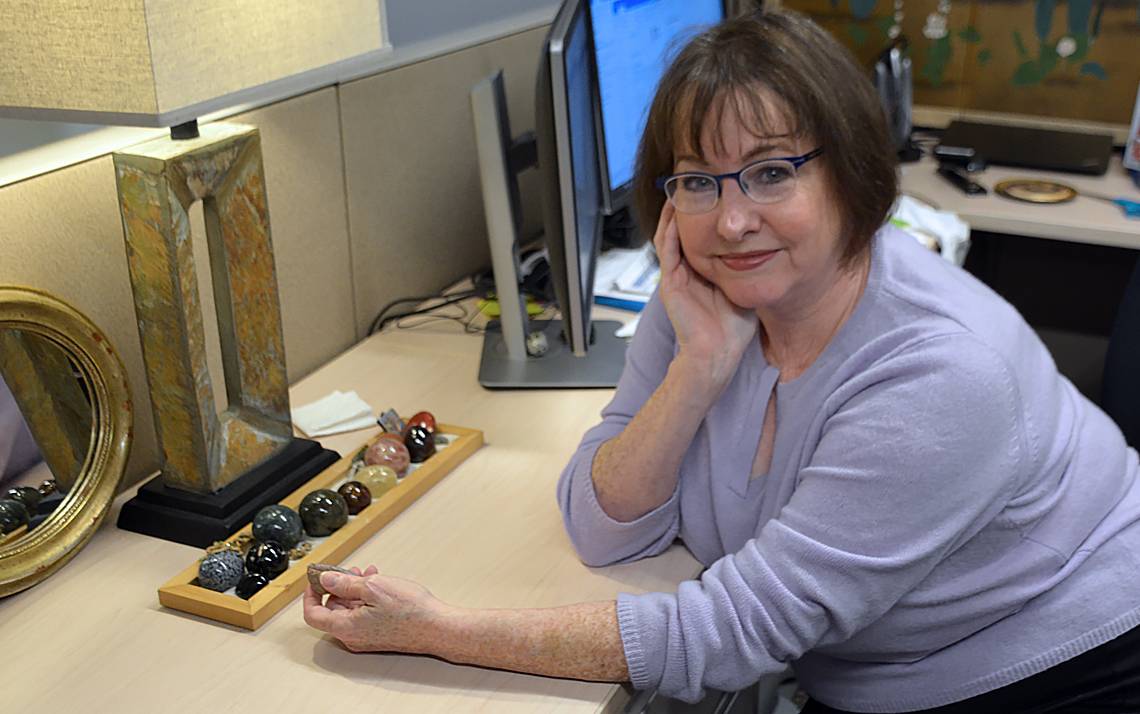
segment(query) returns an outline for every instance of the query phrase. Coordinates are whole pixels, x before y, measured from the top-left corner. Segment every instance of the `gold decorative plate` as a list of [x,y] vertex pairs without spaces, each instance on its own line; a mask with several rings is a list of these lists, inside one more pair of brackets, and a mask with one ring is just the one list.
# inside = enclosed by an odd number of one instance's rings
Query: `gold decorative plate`
[[1016,200],[1033,203],[1044,204],[1051,204],[1069,202],[1079,195],[1076,189],[1065,184],[1049,181],[1033,179],[1012,179],[999,182],[994,188],[995,192],[1002,196]]

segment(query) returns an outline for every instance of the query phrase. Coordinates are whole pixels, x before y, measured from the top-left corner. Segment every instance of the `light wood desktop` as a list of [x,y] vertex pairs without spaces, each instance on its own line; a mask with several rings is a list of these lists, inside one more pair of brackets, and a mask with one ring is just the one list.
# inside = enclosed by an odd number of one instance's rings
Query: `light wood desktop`
[[975,180],[990,190],[986,196],[968,196],[936,174],[937,162],[929,156],[918,162],[902,165],[901,191],[938,208],[958,213],[974,230],[1136,249],[1140,249],[1140,220],[1126,218],[1121,208],[1105,201],[1082,197],[1066,203],[1049,205],[1030,204],[998,196],[992,189],[998,182],[1013,178],[1038,178],[1067,184],[1079,191],[1088,191],[1115,198],[1124,197],[1140,201],[1140,192],[1125,172],[1119,156],[1114,156],[1104,176],[1085,176],[1077,174],[1039,171],[1001,166],[992,166],[974,176]]
[[[0,679],[5,711],[257,713],[314,712],[620,712],[631,692],[617,685],[552,679],[456,665],[425,657],[350,653],[303,623],[299,599],[254,633],[161,608],[155,589],[201,554],[197,549],[118,530],[113,524],[124,494],[89,545],[58,573],[32,589],[0,601]],[[417,580],[447,602],[477,607],[537,607],[613,598],[620,591],[670,590],[699,571],[699,564],[679,545],[656,558],[629,565],[590,569],[579,563],[564,532],[555,500],[555,484],[562,466],[610,396],[610,390],[490,392],[476,384],[481,338],[448,321],[406,330],[390,330],[364,341],[293,387],[293,403],[306,404],[335,390],[355,390],[376,409],[393,407],[405,415],[426,408],[445,422],[484,430],[487,444],[346,560],[346,565],[376,564],[384,572]],[[375,431],[369,430],[320,439],[325,446],[347,454]]]

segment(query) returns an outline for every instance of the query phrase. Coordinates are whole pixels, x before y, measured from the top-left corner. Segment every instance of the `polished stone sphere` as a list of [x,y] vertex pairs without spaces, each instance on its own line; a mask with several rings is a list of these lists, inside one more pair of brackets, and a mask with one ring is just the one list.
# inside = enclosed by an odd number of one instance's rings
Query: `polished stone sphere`
[[414,426],[418,426],[422,427],[432,434],[436,433],[436,418],[429,412],[425,411],[421,411],[412,416],[407,422],[404,432],[405,438],[410,428]]
[[39,504],[44,497],[38,489],[28,486],[10,488],[1,498],[8,500],[14,500],[23,502],[30,514],[35,513]]
[[383,465],[363,466],[357,471],[356,478],[368,488],[373,498],[378,499],[385,493],[398,484],[398,476],[392,468]]
[[251,530],[254,539],[260,542],[276,542],[288,549],[293,548],[302,541],[304,536],[303,525],[300,515],[292,509],[282,505],[275,504],[260,509],[254,517]]
[[396,473],[401,475],[406,471],[412,460],[408,450],[404,443],[400,442],[396,434],[397,439],[387,438],[383,435],[367,449],[364,459],[365,465],[385,465],[391,467]]
[[267,576],[259,573],[246,573],[236,585],[235,594],[243,600],[247,600],[268,584],[270,580]]
[[208,555],[199,565],[198,578],[198,584],[202,587],[220,592],[224,591],[238,584],[244,572],[241,556],[236,552],[227,550]]
[[405,443],[412,463],[421,463],[431,457],[436,452],[434,437],[428,430],[421,426],[410,426],[406,432]]
[[271,579],[279,575],[289,568],[289,550],[278,543],[269,541],[254,543],[246,554],[245,563],[245,570],[250,573],[262,574]]
[[11,532],[28,523],[30,518],[30,514],[26,506],[22,501],[5,498],[0,501],[0,534],[6,534]]
[[336,492],[328,489],[319,489],[306,495],[301,502],[299,509],[305,532],[311,536],[318,537],[327,536],[344,525],[347,521],[349,513],[347,504],[343,496]]
[[349,481],[341,486],[337,491],[345,500],[350,515],[355,515],[359,513],[370,505],[372,500],[372,496],[370,490],[362,483],[358,481]]

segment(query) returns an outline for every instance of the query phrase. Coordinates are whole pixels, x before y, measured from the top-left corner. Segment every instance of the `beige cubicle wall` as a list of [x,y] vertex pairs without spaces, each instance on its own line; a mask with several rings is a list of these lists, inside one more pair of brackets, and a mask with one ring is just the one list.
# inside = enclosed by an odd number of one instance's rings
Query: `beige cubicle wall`
[[[377,311],[393,298],[420,293],[450,283],[467,271],[490,264],[468,93],[473,85],[497,69],[503,68],[512,133],[516,135],[533,128],[537,59],[546,28],[539,28],[340,86],[348,208],[354,262],[357,266],[355,291],[358,335],[363,337]],[[537,230],[539,216],[532,171],[523,174],[524,236]]]
[[[296,381],[361,339],[374,312],[395,297],[433,292],[489,262],[468,99],[469,86],[496,67],[505,69],[516,133],[533,125],[533,90],[538,51],[545,27],[501,38],[267,106],[227,119],[260,127],[290,381]],[[0,284],[18,284],[46,290],[75,305],[101,327],[119,352],[128,370],[136,404],[135,439],[126,482],[133,484],[155,471],[158,461],[115,190],[115,175],[110,155],[100,157],[0,187]],[[533,226],[538,202],[529,186],[524,194]]]

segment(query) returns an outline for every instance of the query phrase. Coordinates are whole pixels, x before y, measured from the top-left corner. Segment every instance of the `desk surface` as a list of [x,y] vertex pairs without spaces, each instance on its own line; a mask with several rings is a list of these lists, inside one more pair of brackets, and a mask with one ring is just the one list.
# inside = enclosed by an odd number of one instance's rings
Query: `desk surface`
[[1120,208],[1105,201],[1082,197],[1064,204],[1040,205],[1011,200],[997,195],[991,190],[1000,181],[1013,178],[1038,178],[1069,184],[1079,191],[1088,191],[1112,197],[1127,197],[1140,201],[1140,193],[1125,172],[1119,156],[1115,155],[1105,176],[1086,176],[1064,173],[1035,171],[994,165],[977,175],[975,180],[990,190],[988,196],[969,197],[936,174],[937,162],[929,156],[916,163],[903,165],[901,187],[903,192],[941,209],[956,212],[976,230],[1140,249],[1140,220],[1125,218]]
[[[5,711],[188,712],[418,712],[590,712],[619,710],[628,699],[628,690],[615,685],[559,680],[453,665],[423,656],[353,655],[302,623],[300,598],[253,633],[159,607],[155,589],[199,555],[197,549],[118,530],[113,525],[122,496],[90,544],[59,572],[32,589],[0,601],[0,673]],[[482,429],[488,444],[347,559],[348,565],[374,562],[385,572],[418,580],[445,600],[466,606],[531,607],[612,598],[620,591],[668,590],[699,571],[698,563],[677,545],[659,557],[631,565],[589,569],[579,563],[562,529],[554,493],[557,477],[584,430],[591,425],[611,393],[607,390],[489,392],[476,383],[481,340],[452,323],[437,323],[412,330],[391,330],[366,340],[292,388],[294,403],[307,403],[335,389],[355,390],[376,409],[394,407],[406,414],[427,408],[445,422]],[[325,445],[346,454],[375,432],[365,431],[321,439]]]

